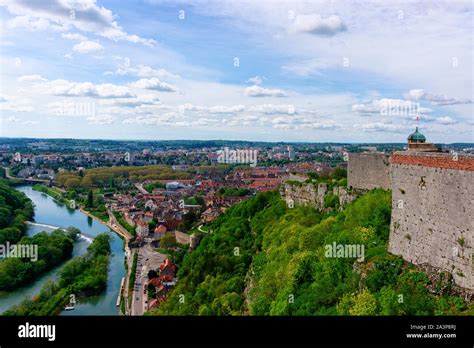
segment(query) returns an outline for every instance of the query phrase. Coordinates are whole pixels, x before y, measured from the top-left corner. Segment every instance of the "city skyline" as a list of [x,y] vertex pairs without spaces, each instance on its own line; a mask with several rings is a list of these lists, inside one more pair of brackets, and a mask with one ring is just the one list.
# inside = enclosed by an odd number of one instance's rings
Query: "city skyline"
[[403,143],[417,125],[435,143],[474,142],[472,67],[472,6],[471,2],[435,3],[412,1],[387,4],[378,1],[374,7],[367,3],[310,1],[257,3],[243,1],[219,3],[211,1],[139,1],[127,3],[112,1],[53,1],[46,7],[35,1],[4,1],[0,2],[0,17],[3,23],[1,48],[0,133],[1,137],[161,140],[185,139],[200,140],[217,139],[279,142]]

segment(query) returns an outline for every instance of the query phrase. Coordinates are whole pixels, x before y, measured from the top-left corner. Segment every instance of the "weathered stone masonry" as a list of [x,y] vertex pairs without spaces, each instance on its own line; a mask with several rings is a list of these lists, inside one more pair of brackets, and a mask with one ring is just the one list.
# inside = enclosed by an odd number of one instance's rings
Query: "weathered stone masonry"
[[457,285],[467,289],[474,290],[474,268],[473,264],[474,238],[474,158],[470,156],[461,156],[454,158],[452,154],[444,153],[435,153],[399,152],[391,156],[390,172],[392,191],[392,213],[389,251],[417,265],[428,264],[439,269],[447,271],[452,274]]
[[[321,211],[325,211],[329,210],[324,207],[324,202],[325,196],[331,192],[325,183],[319,183],[317,186],[311,183],[302,183],[298,185],[286,183],[281,187],[280,192],[281,196],[285,199],[288,205],[290,200],[296,205],[310,206]],[[343,187],[336,186],[332,190],[332,194],[339,196],[340,208],[341,209],[355,199],[355,195],[351,194]]]
[[350,188],[366,190],[378,188],[390,189],[389,160],[389,155],[378,152],[366,152],[364,153],[350,153],[348,161],[348,187]]

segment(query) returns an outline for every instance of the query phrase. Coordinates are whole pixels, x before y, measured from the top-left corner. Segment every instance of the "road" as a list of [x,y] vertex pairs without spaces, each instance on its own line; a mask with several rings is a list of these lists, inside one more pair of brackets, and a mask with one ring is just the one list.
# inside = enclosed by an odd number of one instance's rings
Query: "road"
[[199,225],[197,229],[201,232],[203,233],[207,233],[210,231],[206,231],[202,229],[202,225],[203,227],[202,223],[201,225]]
[[145,267],[142,263],[143,256],[141,254],[138,250],[138,257],[136,273],[135,278],[135,283],[133,287],[132,301],[131,306],[131,315],[136,316],[143,315],[144,311],[144,297],[147,295],[143,293],[143,289],[145,282],[144,275],[145,271]]
[[10,168],[6,167],[3,167],[4,171],[5,169],[6,178],[11,179],[16,179],[10,175]]
[[107,210],[109,217],[109,227],[113,228],[116,232],[120,234],[126,238],[126,242],[128,243],[133,236],[118,222],[115,216],[111,210],[107,208]]
[[157,270],[166,257],[167,256],[155,251],[151,245],[147,243],[137,250],[138,254],[137,264],[137,268],[131,306],[131,315],[142,315],[147,309],[148,304],[147,291],[145,294],[144,290],[148,280],[148,272],[151,270]]
[[5,174],[7,179],[24,181],[25,182],[31,182],[40,183],[44,184],[49,185],[50,180],[46,179],[30,178],[20,178],[11,176],[9,167],[3,167],[5,170]]
[[140,183],[136,183],[135,186],[139,191],[141,193],[147,195],[150,193],[144,189],[142,184]]

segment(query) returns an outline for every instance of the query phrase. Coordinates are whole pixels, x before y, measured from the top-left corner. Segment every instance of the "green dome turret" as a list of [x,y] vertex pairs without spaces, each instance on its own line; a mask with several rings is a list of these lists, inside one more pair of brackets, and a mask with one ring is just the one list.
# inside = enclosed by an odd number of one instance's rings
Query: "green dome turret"
[[418,127],[417,126],[415,132],[409,135],[408,140],[410,142],[423,143],[426,141],[426,137],[421,133],[418,131]]

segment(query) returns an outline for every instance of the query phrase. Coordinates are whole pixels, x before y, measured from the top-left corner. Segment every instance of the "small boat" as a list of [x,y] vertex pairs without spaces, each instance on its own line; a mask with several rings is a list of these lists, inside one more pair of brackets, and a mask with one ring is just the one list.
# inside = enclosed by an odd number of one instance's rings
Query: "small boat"
[[63,309],[66,310],[73,310],[76,308],[73,306],[67,306]]

